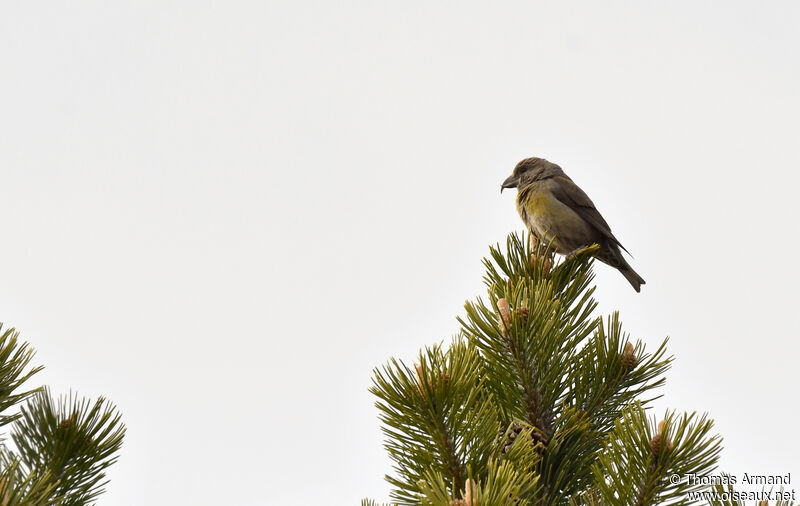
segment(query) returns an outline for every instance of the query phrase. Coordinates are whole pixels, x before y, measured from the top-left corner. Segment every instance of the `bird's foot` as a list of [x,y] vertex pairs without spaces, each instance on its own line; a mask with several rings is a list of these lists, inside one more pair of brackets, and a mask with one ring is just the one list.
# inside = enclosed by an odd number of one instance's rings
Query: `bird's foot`
[[591,244],[591,245],[580,247],[573,250],[565,255],[565,260],[571,260],[576,258],[579,254],[590,251],[593,252],[599,249],[599,245],[595,244]]
[[577,258],[577,254],[585,249],[584,247],[580,247],[573,250],[565,255],[565,259],[567,260],[571,260]]

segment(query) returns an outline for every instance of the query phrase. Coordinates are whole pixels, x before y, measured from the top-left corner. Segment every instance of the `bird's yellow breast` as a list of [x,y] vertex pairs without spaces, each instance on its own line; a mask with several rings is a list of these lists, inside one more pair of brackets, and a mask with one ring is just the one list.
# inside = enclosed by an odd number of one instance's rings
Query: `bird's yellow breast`
[[596,233],[589,224],[582,219],[576,212],[567,205],[557,199],[550,190],[547,184],[539,183],[520,189],[517,200],[517,207],[519,214],[530,230],[540,238],[548,242],[552,240],[557,250],[562,251],[571,251],[576,248],[594,242]]
[[563,220],[571,221],[576,219],[580,220],[576,213],[567,206],[562,203],[546,188],[541,188],[539,184],[534,184],[523,189],[519,192],[516,204],[518,211],[526,223],[531,226],[536,222],[540,222],[544,221],[549,222]]

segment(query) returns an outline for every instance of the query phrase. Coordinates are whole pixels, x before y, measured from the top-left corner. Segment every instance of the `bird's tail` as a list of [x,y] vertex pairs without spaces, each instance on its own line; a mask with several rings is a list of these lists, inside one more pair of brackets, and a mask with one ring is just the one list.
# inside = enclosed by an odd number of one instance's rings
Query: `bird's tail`
[[595,255],[597,259],[619,270],[637,292],[640,292],[641,285],[645,284],[644,279],[635,272],[625,259],[619,249],[615,244],[610,244],[606,243]]
[[619,266],[618,269],[622,274],[625,277],[635,290],[635,291],[640,293],[641,285],[645,284],[645,280],[637,273],[633,269],[623,258],[622,261],[622,265]]

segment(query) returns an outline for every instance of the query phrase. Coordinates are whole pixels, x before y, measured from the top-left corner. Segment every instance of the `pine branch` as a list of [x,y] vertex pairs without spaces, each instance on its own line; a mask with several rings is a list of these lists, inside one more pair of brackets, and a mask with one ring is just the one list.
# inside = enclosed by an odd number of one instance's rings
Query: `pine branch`
[[13,327],[2,331],[3,324],[0,323],[0,367],[0,416],[0,427],[9,424],[18,418],[20,414],[5,414],[5,412],[36,393],[40,389],[33,389],[19,393],[15,393],[25,381],[41,370],[42,366],[35,367],[25,371],[33,357],[34,352],[27,343],[20,343],[18,339],[19,334]]
[[476,350],[461,339],[457,339],[448,351],[444,353],[439,346],[428,349],[420,355],[419,364],[413,369],[394,359],[375,374],[374,385],[370,390],[380,399],[377,403],[387,438],[385,446],[395,463],[396,477],[386,477],[396,488],[391,495],[401,504],[417,504],[422,493],[421,484],[432,471],[440,473],[448,488],[454,490],[463,490],[470,471],[480,476],[487,472],[490,455],[500,431],[496,408],[490,395],[483,389],[480,374],[480,358]]
[[534,262],[533,258],[547,259],[546,250],[537,249],[538,257],[533,253],[526,241],[513,234],[508,238],[506,254],[501,253],[498,247],[492,249],[492,261],[484,260],[487,270],[486,280],[489,285],[490,305],[485,304],[480,298],[474,303],[466,303],[466,319],[458,318],[464,331],[475,343],[485,358],[487,382],[504,410],[504,421],[521,418],[538,429],[545,441],[550,437],[554,420],[559,410],[559,401],[567,387],[564,372],[569,369],[579,343],[591,333],[598,322],[590,316],[596,304],[591,297],[592,290],[587,288],[592,276],[587,260],[589,252],[545,270],[541,262]]
[[570,387],[561,401],[564,406],[553,438],[543,459],[541,470],[543,477],[551,486],[547,503],[560,503],[564,498],[578,494],[592,484],[593,478],[591,467],[602,446],[602,442],[623,410],[632,401],[647,391],[664,383],[663,373],[669,366],[670,359],[664,359],[665,348],[663,343],[653,355],[645,354],[642,344],[631,345],[622,331],[617,314],[608,320],[608,333],[601,320],[594,334],[576,357],[568,374]]
[[614,313],[604,325],[601,319],[595,333],[582,350],[569,374],[571,385],[567,396],[563,399],[566,404],[578,407],[591,417],[596,428],[603,433],[608,432],[623,409],[636,399],[644,405],[659,397],[640,399],[641,395],[664,384],[665,380],[664,374],[669,368],[672,358],[666,356],[666,338],[654,353],[646,355],[642,342],[632,345],[623,331],[619,319],[618,313]]
[[414,368],[394,360],[376,372],[372,392],[378,396],[386,443],[396,474],[386,478],[395,488],[391,496],[401,504],[431,504],[453,506],[481,504],[580,505],[651,504],[659,500],[678,502],[689,489],[664,481],[665,471],[702,474],[714,467],[719,449],[719,437],[707,435],[712,425],[705,417],[685,416],[678,421],[670,414],[657,433],[648,425],[642,406],[655,399],[650,392],[661,385],[672,358],[666,356],[666,340],[650,354],[641,342],[631,342],[615,313],[605,321],[593,316],[592,255],[598,246],[589,247],[557,263],[546,245],[531,243],[526,236],[511,234],[504,250],[494,246],[485,262],[488,298],[466,303],[461,336],[444,352],[439,346],[425,350]]
[[648,389],[659,386],[663,381],[657,379],[667,368],[669,362],[663,360],[663,347],[651,357],[644,356],[642,347],[627,351],[626,366],[622,364],[625,351],[620,342],[621,331],[617,317],[609,321],[611,336],[606,336],[601,320],[590,316],[596,304],[592,298],[591,247],[556,265],[540,243],[530,249],[528,241],[513,235],[508,240],[505,254],[492,247],[492,260],[485,260],[490,301],[489,306],[481,300],[466,305],[466,319],[460,319],[464,331],[476,345],[484,358],[484,373],[487,385],[503,410],[502,421],[523,420],[534,428],[533,434],[541,444],[542,458],[537,470],[542,476],[542,495],[539,500],[544,504],[556,504],[578,492],[592,482],[591,465],[606,433],[619,412],[629,401]]
[[2,449],[2,473],[0,473],[0,503],[4,506],[42,506],[54,504],[58,498],[56,491],[56,482],[50,474],[37,475],[26,473],[20,468],[20,461],[5,448]]
[[454,495],[448,489],[440,474],[432,473],[427,477],[426,483],[422,490],[424,495],[420,503],[426,506],[512,506],[526,503],[523,498],[531,494],[531,490],[535,489],[537,478],[533,473],[524,471],[509,461],[492,460],[489,465],[485,479],[479,482],[472,479],[466,481],[464,489]]
[[656,426],[655,419],[649,422],[643,408],[637,403],[626,409],[609,436],[604,450],[593,467],[595,476],[594,487],[599,493],[604,504],[624,506],[632,504],[639,506],[658,504],[685,504],[687,493],[701,490],[705,486],[682,479],[676,483],[667,478],[672,475],[685,476],[690,474],[707,475],[714,469],[721,449],[719,436],[710,434],[713,423],[704,415],[698,418],[696,414],[684,415],[679,418],[672,413],[667,413],[663,421]]
[[517,434],[509,445],[502,445],[493,452],[485,473],[481,477],[471,473],[465,484],[463,489],[450,489],[441,473],[434,471],[428,472],[421,488],[423,495],[420,502],[422,505],[443,506],[508,506],[528,504],[536,495],[539,489],[538,478],[535,469],[539,456],[535,442],[531,434],[531,428],[527,427],[517,431],[507,431],[506,435]]
[[105,470],[117,460],[125,430],[116,408],[101,397],[93,403],[85,399],[81,400],[63,397],[55,403],[46,388],[30,399],[21,410],[21,417],[13,426],[12,437],[18,452],[19,471],[34,483],[49,482],[53,488],[52,494],[60,506],[83,505],[91,502],[102,493],[106,484]]

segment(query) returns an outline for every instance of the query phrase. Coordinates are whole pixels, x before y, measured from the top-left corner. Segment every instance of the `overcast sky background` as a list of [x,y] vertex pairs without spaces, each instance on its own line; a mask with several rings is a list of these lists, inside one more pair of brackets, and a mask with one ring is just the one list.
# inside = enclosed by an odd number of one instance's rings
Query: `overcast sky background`
[[54,392],[110,397],[122,411],[129,433],[102,505],[179,504],[355,504],[362,497],[389,499],[383,475],[390,471],[369,386],[372,368],[395,356],[411,361],[419,348],[453,336],[465,301],[483,293],[481,257],[511,231],[522,229],[511,195],[498,189],[519,158],[537,155],[558,163],[588,193],[634,258],[630,263],[648,282],[637,295],[617,271],[597,266],[599,315],[619,309],[627,331],[653,348],[667,335],[676,360],[656,409],[709,411],[725,441],[720,468],[735,473],[800,473],[798,420],[798,153],[800,105],[800,6],[795,2],[379,2],[156,1],[3,2],[0,6],[0,322],[16,327],[38,351],[34,361],[47,367],[33,382],[50,384]]

